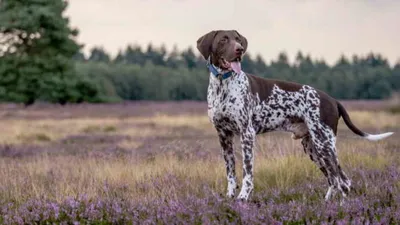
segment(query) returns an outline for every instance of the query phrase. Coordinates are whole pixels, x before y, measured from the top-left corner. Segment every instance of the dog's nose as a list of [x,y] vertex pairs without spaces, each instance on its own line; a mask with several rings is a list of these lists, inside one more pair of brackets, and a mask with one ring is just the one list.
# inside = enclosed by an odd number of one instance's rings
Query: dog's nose
[[242,54],[244,50],[245,49],[241,46],[237,46],[235,51],[236,51],[237,54]]

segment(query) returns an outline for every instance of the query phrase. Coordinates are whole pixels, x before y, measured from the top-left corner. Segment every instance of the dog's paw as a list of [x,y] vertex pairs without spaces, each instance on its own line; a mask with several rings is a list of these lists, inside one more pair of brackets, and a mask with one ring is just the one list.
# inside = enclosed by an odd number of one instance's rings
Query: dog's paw
[[246,194],[242,194],[242,193],[238,195],[237,200],[242,201],[247,201],[249,197],[250,196]]
[[231,199],[235,197],[235,194],[233,193],[228,192],[226,195],[227,198],[231,198]]

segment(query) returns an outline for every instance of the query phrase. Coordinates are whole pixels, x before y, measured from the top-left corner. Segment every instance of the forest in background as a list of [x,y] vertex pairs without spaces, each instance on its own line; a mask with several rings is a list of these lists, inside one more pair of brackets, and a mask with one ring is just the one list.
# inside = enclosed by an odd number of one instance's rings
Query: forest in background
[[[147,46],[129,45],[114,58],[101,47],[92,48],[87,58],[81,52],[74,57],[76,64],[77,71],[96,84],[96,89],[100,91],[102,96],[129,100],[205,100],[209,76],[206,68],[205,61],[191,46],[179,52],[176,45],[171,52],[167,52],[165,46],[154,47],[150,42]],[[299,51],[294,59],[290,60],[285,52],[281,52],[276,59],[266,62],[261,55],[252,55],[250,51],[243,57],[242,69],[246,72],[267,78],[281,79],[311,85],[326,92],[339,99],[383,99],[389,97],[400,89],[400,63],[392,67],[381,54],[371,53],[365,56],[354,55],[350,58],[343,55],[339,57],[336,63],[330,67],[324,60],[313,59],[309,54],[305,54]]]
[[[68,2],[61,0],[2,0],[0,4],[0,102],[16,102],[28,105],[38,101],[58,103],[103,102],[111,102],[127,100],[148,100],[165,101],[192,100],[205,101],[209,76],[203,60],[195,49],[189,46],[179,51],[177,45],[169,53],[164,46],[154,46],[149,39],[148,46],[128,45],[115,57],[111,57],[107,51],[101,47],[93,47],[87,57],[81,52],[84,45],[76,41],[80,30],[69,27],[69,20],[63,13],[68,6]],[[276,58],[267,62],[259,55],[253,55],[250,50],[243,59],[242,68],[246,72],[267,78],[276,78],[311,85],[339,99],[385,99],[400,90],[400,62],[391,67],[387,59],[379,53],[370,53],[366,55],[339,56],[334,65],[329,65],[322,59],[315,59],[299,50],[294,59],[290,60],[285,52],[278,54]]]

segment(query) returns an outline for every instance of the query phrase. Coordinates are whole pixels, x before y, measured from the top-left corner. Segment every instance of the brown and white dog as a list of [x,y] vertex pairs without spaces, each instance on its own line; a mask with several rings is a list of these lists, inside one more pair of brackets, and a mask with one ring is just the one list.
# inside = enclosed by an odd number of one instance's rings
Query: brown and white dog
[[210,73],[207,98],[208,106],[208,115],[218,134],[226,167],[228,185],[227,190],[227,196],[234,197],[235,191],[238,187],[235,170],[235,160],[233,146],[233,137],[237,134],[240,138],[243,157],[243,180],[238,199],[247,200],[254,187],[253,180],[254,142],[257,134],[273,131],[285,131],[293,133],[292,138],[301,139],[304,150],[317,165],[326,177],[329,185],[325,198],[327,200],[338,190],[344,197],[350,192],[351,182],[339,164],[335,147],[338,121],[342,116],[346,125],[356,134],[370,140],[379,140],[390,136],[392,132],[374,135],[363,132],[352,123],[344,107],[336,100],[325,93],[312,87],[295,83],[272,79],[266,79],[245,73],[241,69],[240,63],[243,55],[247,49],[248,43],[246,38],[234,30],[219,30],[210,32],[197,39],[197,48],[206,60]]

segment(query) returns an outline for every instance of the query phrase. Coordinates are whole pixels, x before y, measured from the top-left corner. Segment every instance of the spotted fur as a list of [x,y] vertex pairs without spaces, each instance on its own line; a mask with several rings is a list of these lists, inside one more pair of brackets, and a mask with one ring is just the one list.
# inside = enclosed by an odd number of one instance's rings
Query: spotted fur
[[227,196],[234,197],[236,189],[238,189],[235,167],[235,161],[233,145],[233,137],[236,135],[240,137],[243,162],[243,176],[241,190],[237,198],[247,200],[254,189],[253,179],[254,161],[254,144],[257,134],[274,131],[282,131],[291,132],[294,139],[300,139],[305,152],[320,169],[327,179],[329,188],[325,196],[326,200],[330,199],[332,195],[338,191],[344,196],[348,195],[351,187],[351,182],[342,169],[339,163],[336,151],[336,136],[338,120],[342,117],[346,125],[356,134],[369,140],[376,141],[394,134],[391,132],[373,135],[363,132],[352,123],[344,107],[336,100],[325,93],[307,85],[303,85],[289,82],[262,78],[247,74],[239,69],[236,62],[240,61],[247,48],[248,43],[245,37],[235,30],[219,30],[210,32],[197,39],[197,47],[203,57],[215,67],[221,75],[230,71],[234,74],[226,79],[218,79],[214,74],[210,73],[209,84],[207,96],[208,106],[208,116],[217,131],[226,167],[228,185],[227,190]]
[[321,122],[319,93],[313,88],[304,84],[298,91],[292,92],[283,90],[275,84],[269,97],[262,101],[257,94],[253,94],[250,89],[248,76],[243,72],[221,81],[211,74],[207,97],[208,103],[208,117],[217,130],[226,166],[228,185],[227,196],[233,197],[238,186],[235,171],[235,160],[232,140],[234,135],[239,135],[243,157],[243,182],[238,198],[247,200],[254,187],[253,180],[254,158],[253,146],[257,134],[273,131],[283,131],[292,132],[295,138],[301,138],[304,150],[317,165],[327,178],[330,187],[325,199],[330,199],[332,191],[339,190],[345,197],[349,192],[351,183],[341,168],[339,164],[335,147],[335,134],[331,128]]

